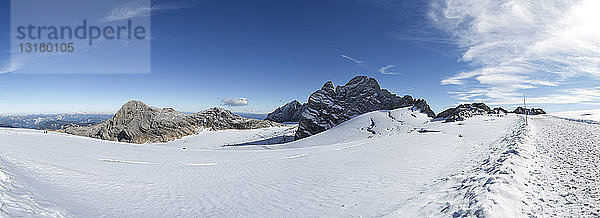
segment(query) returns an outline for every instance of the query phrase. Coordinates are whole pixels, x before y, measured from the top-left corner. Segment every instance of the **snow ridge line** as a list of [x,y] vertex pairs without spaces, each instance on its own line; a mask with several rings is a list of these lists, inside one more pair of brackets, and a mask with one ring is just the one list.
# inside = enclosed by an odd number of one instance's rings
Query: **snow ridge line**
[[513,130],[506,137],[490,146],[491,153],[479,166],[475,168],[455,187],[458,192],[462,194],[462,198],[459,204],[452,210],[452,205],[445,204],[450,207],[445,211],[454,211],[450,214],[455,217],[473,216],[480,217],[507,217],[522,216],[523,212],[523,205],[521,201],[524,192],[521,189],[526,179],[521,176],[527,172],[527,164],[524,164],[528,158],[530,152],[524,145],[530,141],[529,134],[530,130],[525,124],[523,119],[520,119]]
[[489,155],[483,161],[478,163],[474,168],[450,176],[440,181],[450,183],[446,195],[432,202],[420,209],[426,211],[425,207],[438,207],[436,208],[429,208],[429,211],[435,210],[434,215],[445,217],[449,215],[453,217],[508,217],[523,216],[524,211],[521,193],[525,193],[521,189],[525,179],[520,175],[527,172],[526,165],[522,161],[526,161],[529,151],[521,146],[531,139],[528,138],[529,131],[523,119],[519,119],[512,130],[504,137],[489,145]]

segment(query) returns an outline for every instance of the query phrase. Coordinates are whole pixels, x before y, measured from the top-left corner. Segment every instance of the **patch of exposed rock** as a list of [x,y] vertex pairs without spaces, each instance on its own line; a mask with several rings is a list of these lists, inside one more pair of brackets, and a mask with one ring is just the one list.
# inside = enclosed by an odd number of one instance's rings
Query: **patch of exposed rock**
[[280,123],[287,122],[299,122],[302,111],[304,108],[303,104],[299,102],[296,100],[294,100],[278,108],[274,111],[268,114],[266,119],[264,120],[269,120]]
[[449,122],[462,121],[468,118],[476,115],[495,114],[506,114],[508,113],[525,114],[527,110],[527,114],[531,115],[546,114],[541,108],[537,109],[534,108],[525,110],[523,107],[517,107],[514,111],[510,112],[500,107],[498,107],[491,109],[483,103],[474,103],[470,104],[462,104],[454,108],[448,109],[438,114],[435,118],[438,119],[445,119],[445,122]]
[[220,108],[213,108],[193,114],[189,114],[178,112],[171,108],[165,108],[161,109],[149,106],[139,101],[129,101],[110,119],[104,122],[94,125],[86,127],[69,127],[64,130],[65,133],[102,139],[106,140],[136,143],[157,142],[166,142],[197,133],[200,129],[207,128],[212,130],[233,129],[250,129],[270,127],[281,125],[271,121],[267,121],[244,118],[234,114],[228,110]]
[[12,126],[7,124],[1,123],[0,124],[0,128],[15,128]]
[[546,113],[543,109],[539,108],[531,108],[525,109],[522,107],[517,107],[513,112],[513,113],[518,114],[524,114],[533,115],[546,114]]
[[510,112],[506,110],[501,107],[497,107],[492,109],[487,113],[490,114],[506,114]]
[[487,114],[491,111],[489,107],[483,103],[474,103],[470,104],[462,104],[456,107],[445,110],[439,113],[435,118],[438,119],[445,119],[445,122],[449,122],[462,121],[470,117],[477,115],[483,115]]
[[412,106],[431,117],[436,115],[430,108],[426,101],[422,99],[414,99],[408,95],[401,97],[391,93],[385,89],[381,89],[379,84],[375,79],[364,76],[358,76],[351,79],[346,85],[334,87],[333,82],[329,81],[325,83],[321,89],[311,94],[303,110],[299,120],[299,126],[295,136],[296,139],[301,139],[322,132],[363,113],[379,110],[390,110],[405,107]]

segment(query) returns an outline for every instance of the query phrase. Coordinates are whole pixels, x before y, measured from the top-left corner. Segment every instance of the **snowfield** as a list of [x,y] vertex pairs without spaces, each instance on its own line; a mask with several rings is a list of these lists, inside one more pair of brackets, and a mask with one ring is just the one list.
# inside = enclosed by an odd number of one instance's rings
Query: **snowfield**
[[529,177],[527,195],[529,202],[532,202],[530,210],[532,214],[538,214],[542,216],[553,216],[564,217],[573,216],[600,217],[600,125],[561,120],[548,117],[535,117],[531,119],[532,125],[530,125],[531,137],[530,150],[536,151],[529,157]]
[[590,110],[572,111],[560,112],[553,114],[552,115],[563,118],[579,121],[597,124],[600,124],[600,109],[595,109],[597,110]]
[[[563,216],[583,214],[598,216],[598,157],[598,125],[587,124],[546,116],[531,117],[529,126],[525,126],[523,117],[518,115],[476,116],[461,122],[446,123],[431,120],[423,114],[407,108],[388,111],[377,111],[361,115],[329,130],[301,140],[280,144],[272,142],[286,142],[293,133],[293,126],[250,130],[207,131],[171,142],[141,145],[106,141],[64,134],[20,129],[0,129],[0,216],[96,217],[101,216],[133,217],[212,216],[224,217],[271,216],[385,216],[402,217],[425,216],[429,217],[468,216]],[[564,155],[574,148],[576,154]],[[564,143],[566,135],[573,137]]]

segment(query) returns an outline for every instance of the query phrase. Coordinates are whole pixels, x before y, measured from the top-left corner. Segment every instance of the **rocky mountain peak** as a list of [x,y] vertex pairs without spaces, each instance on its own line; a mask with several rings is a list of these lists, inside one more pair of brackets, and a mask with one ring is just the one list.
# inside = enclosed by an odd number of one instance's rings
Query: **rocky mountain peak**
[[264,120],[269,120],[280,123],[287,122],[298,122],[301,115],[303,108],[304,110],[303,104],[297,101],[298,100],[294,100],[278,108],[274,111],[268,114],[266,119]]
[[149,106],[142,102],[138,100],[131,100],[127,102],[121,107],[121,109],[125,108],[138,107],[148,108]]
[[199,113],[209,114],[213,114],[217,115],[221,117],[230,117],[239,116],[237,115],[236,115],[232,112],[226,109],[218,107],[214,107],[205,110]]
[[477,115],[482,115],[490,113],[490,108],[486,104],[482,103],[472,103],[470,104],[462,104],[454,108],[450,108],[440,113],[434,118],[445,119],[445,122],[449,122],[462,121],[467,118]]
[[543,109],[539,108],[529,108],[525,109],[525,108],[518,106],[513,112],[513,113],[518,114],[524,114],[533,115],[546,114],[546,113]]
[[[470,104],[462,104],[454,108],[450,108],[438,114],[435,118],[438,119],[445,119],[445,122],[452,122],[465,120],[465,119],[476,115],[495,114],[505,114],[510,112],[500,107],[492,109],[483,103],[472,103]],[[544,114],[547,113],[541,109],[529,108],[525,110],[523,107],[517,107],[512,113],[520,114],[524,114],[526,113],[531,115]]]
[[322,86],[321,90],[326,91],[328,93],[335,93],[335,89],[334,85],[332,81],[328,81]]
[[326,82],[321,89],[316,91],[309,96],[308,103],[304,105],[299,121],[299,127],[296,136],[297,140],[326,130],[345,121],[350,119],[355,116],[365,113],[378,110],[389,110],[404,107],[413,106],[432,117],[436,116],[423,99],[416,100],[408,95],[401,97],[391,93],[387,90],[381,89],[379,84],[374,78],[370,78],[366,76],[356,76],[343,86],[338,86],[333,90],[334,84],[330,81]]
[[509,113],[508,111],[501,107],[496,107],[494,108],[487,113],[491,114],[504,114]]
[[[370,78],[366,76],[357,76],[353,78],[345,85],[343,86],[338,86],[339,90],[336,91],[342,92],[354,90],[358,89],[361,90],[369,90],[367,89],[374,90],[379,90],[381,89],[379,84],[378,83],[374,78]],[[342,89],[347,89],[345,90],[340,90]]]

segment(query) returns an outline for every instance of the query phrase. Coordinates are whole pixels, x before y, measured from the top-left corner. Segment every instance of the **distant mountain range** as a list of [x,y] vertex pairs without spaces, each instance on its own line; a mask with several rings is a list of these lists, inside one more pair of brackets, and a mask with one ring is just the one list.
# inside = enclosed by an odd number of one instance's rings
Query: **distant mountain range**
[[110,114],[45,114],[23,115],[0,115],[0,127],[17,128],[42,129],[47,129],[56,130],[68,125],[86,126],[98,123],[109,119],[113,116]]
[[267,118],[267,114],[255,113],[237,112],[232,112],[235,114],[245,118],[254,119],[263,120]]
[[[42,114],[20,115],[0,115],[0,128],[21,128],[47,130],[57,130],[72,126],[90,126],[110,119],[114,115],[110,114],[93,114],[75,113],[71,114],[63,113],[58,114]],[[233,112],[242,117],[262,120],[266,118],[268,114]]]

